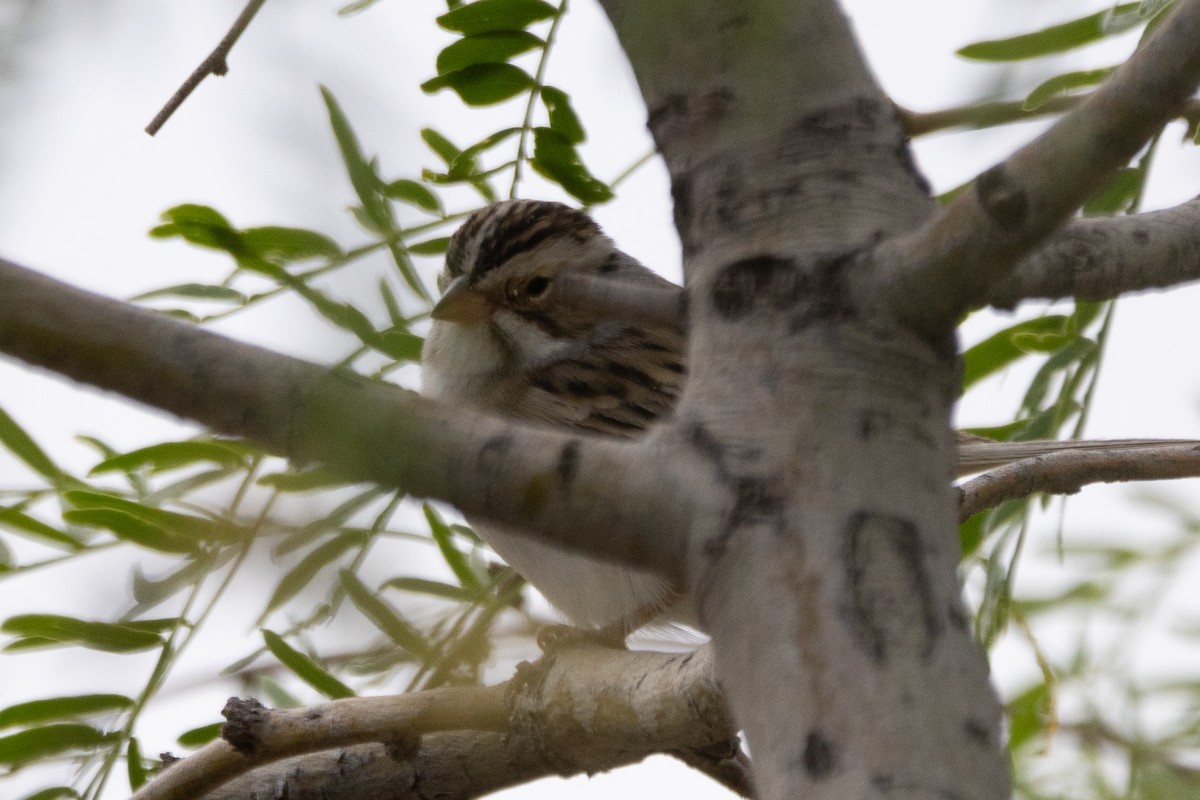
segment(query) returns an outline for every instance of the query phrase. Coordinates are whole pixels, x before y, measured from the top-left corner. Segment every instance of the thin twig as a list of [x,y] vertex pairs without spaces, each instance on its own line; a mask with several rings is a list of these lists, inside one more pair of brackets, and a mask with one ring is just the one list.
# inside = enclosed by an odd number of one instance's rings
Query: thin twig
[[1067,450],[1014,462],[986,473],[961,485],[959,519],[964,521],[980,511],[995,507],[1008,500],[1025,497],[1035,493],[1072,494],[1091,483],[1161,480],[1200,476],[1200,447],[1172,445],[1159,448],[1147,447],[1133,451],[1116,448],[1109,450]]
[[223,76],[228,72],[227,57],[232,48],[260,9],[267,0],[248,0],[246,5],[227,33],[215,48],[191,74],[162,108],[145,129],[149,135],[154,136],[162,126],[195,89],[209,74]]
[[[1023,100],[1005,101],[994,101],[923,112],[897,107],[905,130],[912,138],[953,129],[974,130],[1027,121],[1070,111],[1088,98],[1090,93],[1054,96],[1042,104],[1029,108]],[[1188,136],[1193,135],[1200,121],[1200,101],[1193,100],[1185,105],[1177,115],[1188,123]]]

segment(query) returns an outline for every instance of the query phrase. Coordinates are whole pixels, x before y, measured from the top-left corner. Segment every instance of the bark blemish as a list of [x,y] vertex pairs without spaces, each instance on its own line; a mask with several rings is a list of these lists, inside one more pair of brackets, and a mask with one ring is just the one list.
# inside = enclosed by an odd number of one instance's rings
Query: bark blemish
[[712,301],[714,309],[724,319],[734,321],[745,318],[757,305],[769,303],[777,308],[786,307],[795,301],[801,288],[796,261],[771,255],[761,255],[735,261],[723,268],[712,288]]
[[1003,165],[998,165],[981,174],[974,185],[977,198],[987,215],[1000,227],[1008,229],[1015,228],[1024,222],[1028,213],[1028,199],[1023,188],[1011,177]]
[[556,468],[560,489],[565,490],[570,487],[578,473],[580,443],[579,439],[570,439],[563,447],[560,453]]
[[222,728],[221,737],[240,753],[251,754],[255,753],[260,743],[261,728],[267,721],[270,711],[258,701],[252,698],[244,698],[230,697],[221,713],[227,720]]
[[810,732],[806,738],[802,759],[806,771],[813,779],[818,781],[824,779],[837,769],[837,753],[834,744],[819,731],[815,730]]
[[695,423],[688,428],[691,445],[712,464],[719,480],[723,483],[727,482],[730,477],[729,467],[727,463],[725,447],[717,439],[702,423]]
[[993,728],[975,719],[969,718],[963,722],[963,728],[968,740],[984,748],[992,748],[995,744],[993,734]]
[[899,652],[914,652],[925,658],[930,655],[943,627],[934,606],[932,585],[925,567],[923,550],[918,529],[910,520],[879,512],[859,511],[851,515],[844,540],[846,544],[845,560],[848,594],[848,613],[856,639],[872,659],[882,664]]

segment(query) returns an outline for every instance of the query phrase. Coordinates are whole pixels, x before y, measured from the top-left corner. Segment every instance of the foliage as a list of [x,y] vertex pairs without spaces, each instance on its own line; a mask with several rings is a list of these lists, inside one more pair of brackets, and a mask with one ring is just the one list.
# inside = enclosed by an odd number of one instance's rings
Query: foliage
[[[491,651],[496,620],[522,611],[520,579],[494,564],[472,530],[371,486],[339,486],[322,469],[292,469],[243,443],[203,435],[119,453],[97,438],[86,438],[97,458],[88,475],[73,475],[58,466],[21,425],[0,408],[0,444],[27,467],[33,488],[0,489],[0,578],[53,570],[103,551],[155,556],[166,568],[154,577],[132,567],[129,580],[134,605],[122,613],[34,614],[7,617],[0,625],[6,659],[34,649],[72,647],[84,661],[94,653],[154,656],[138,695],[96,694],[22,699],[0,710],[0,769],[16,771],[38,763],[72,763],[79,767],[73,787],[50,787],[28,798],[99,798],[121,763],[134,790],[160,762],[143,754],[138,721],[215,608],[236,599],[251,554],[264,550],[281,563],[268,602],[255,611],[260,632],[226,671],[279,706],[349,695],[382,683],[404,690],[477,682]],[[352,345],[339,363],[380,380],[420,359],[421,331],[431,303],[422,275],[436,264],[455,225],[483,204],[518,193],[531,170],[585,206],[609,201],[623,177],[608,184],[595,177],[580,155],[586,129],[565,91],[547,82],[549,60],[568,0],[477,0],[451,3],[436,22],[456,37],[439,55],[425,92],[453,91],[467,106],[494,106],[517,98],[522,114],[480,140],[463,145],[431,127],[418,132],[433,164],[417,175],[387,175],[329,89],[320,90],[356,205],[351,209],[365,240],[348,246],[318,232],[281,225],[240,227],[214,208],[189,203],[168,209],[150,236],[182,239],[231,259],[229,271],[218,281],[177,283],[133,298],[199,324],[247,311],[286,293],[304,300],[318,318],[349,335]],[[1029,599],[1014,594],[1016,570],[1027,543],[1034,502],[1018,502],[977,516],[962,526],[965,575],[982,585],[975,620],[979,639],[992,646],[1011,625],[1033,644],[1042,678],[1009,700],[1011,747],[1024,797],[1096,796],[1172,797],[1194,792],[1198,695],[1194,680],[1138,685],[1120,653],[1098,652],[1083,641],[1065,657],[1043,653],[1036,632],[1041,619],[1079,610],[1130,631],[1148,610],[1130,602],[1128,586],[1147,571],[1165,580],[1174,564],[1194,551],[1200,522],[1186,510],[1170,509],[1180,532],[1159,546],[1090,548],[1062,542],[1062,558],[1094,560],[1094,572],[1051,598]],[[1113,305],[1081,302],[1018,321],[965,350],[963,391],[976,391],[1019,362],[1036,367],[1012,420],[976,432],[1007,440],[1081,435],[1112,322]],[[1012,63],[1065,52],[1155,21],[1169,3],[1129,3],[1024,35],[965,46],[963,57]],[[1097,215],[1135,212],[1153,160],[1153,144],[1084,209]],[[336,297],[338,272],[372,269],[384,314],[374,315]],[[1026,107],[1095,86],[1110,70],[1064,71],[1027,91]],[[372,626],[373,638],[351,652],[328,652],[319,645],[321,628],[351,620]],[[1066,736],[1078,743],[1069,759],[1077,785],[1038,776],[1038,755]],[[1153,734],[1123,726],[1148,703],[1183,697],[1183,709]],[[416,548],[430,548],[445,566],[442,581],[407,567]],[[1101,747],[1127,757],[1126,791],[1120,790],[1098,754]],[[289,497],[326,511],[297,523],[277,511]],[[218,735],[215,723],[180,733],[179,747],[194,748]],[[1125,713],[1111,712],[1093,687],[1099,679],[1116,688]],[[1066,694],[1085,698],[1083,710],[1057,713]],[[359,0],[341,13],[367,13],[374,0]],[[36,555],[18,560],[12,544],[18,538]],[[367,565],[392,565],[382,578]]]

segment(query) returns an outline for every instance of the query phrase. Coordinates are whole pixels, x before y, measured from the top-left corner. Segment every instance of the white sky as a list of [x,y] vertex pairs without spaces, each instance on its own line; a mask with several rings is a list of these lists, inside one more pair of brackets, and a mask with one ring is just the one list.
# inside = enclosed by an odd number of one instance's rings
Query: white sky
[[[446,7],[440,0],[384,0],[363,15],[337,19],[334,3],[269,3],[233,53],[228,77],[207,80],[154,140],[141,131],[157,109],[216,42],[239,9],[242,0],[196,3],[42,0],[42,16],[9,59],[13,72],[0,96],[0,255],[90,289],[119,297],[172,283],[219,278],[227,267],[221,256],[145,237],[161,211],[182,201],[212,204],[238,225],[287,224],[323,230],[349,246],[365,240],[343,209],[353,202],[316,86],[323,82],[336,93],[367,151],[378,153],[387,175],[412,177],[434,161],[415,134],[430,123],[462,144],[520,118],[515,103],[488,112],[465,112],[450,92],[428,98],[415,85],[432,74],[434,54],[450,39],[430,21]],[[917,0],[856,0],[845,4],[877,76],[900,104],[923,111],[973,99],[986,84],[1010,98],[1063,61],[1019,69],[1002,80],[996,67],[957,60],[952,50],[970,41],[1017,33],[1105,6],[1100,2]],[[1200,334],[1196,288],[1122,301],[1089,431],[1092,436],[1199,436],[1200,370],[1190,353]],[[606,22],[593,2],[576,0],[550,67],[549,80],[569,90],[591,136],[585,156],[600,177],[611,177],[650,148],[640,99]],[[0,360],[0,406],[26,424],[66,466],[83,467],[91,456],[71,438],[77,433],[98,433],[120,447],[135,447],[189,430],[163,418]],[[620,246],[677,280],[679,255],[664,172],[655,164],[627,184],[617,202],[598,210],[597,217]],[[114,608],[126,593],[127,576],[92,567],[52,587],[33,579],[0,582],[0,608],[8,613]],[[306,358],[329,361],[347,344],[295,303],[282,302],[222,324],[219,330]],[[940,135],[916,143],[917,157],[938,190],[956,185],[990,165],[1037,131],[1040,122],[993,135]],[[725,796],[687,769],[657,765],[573,782],[571,796]],[[0,657],[0,704],[77,689],[58,682],[70,665],[70,653]],[[1070,525],[1117,535],[1140,518],[1119,489],[1090,489],[1068,507]],[[1148,208],[1172,205],[1197,193],[1200,159],[1195,150],[1164,147],[1148,196]],[[208,722],[228,691],[219,685],[200,698],[183,691],[144,727],[148,753],[171,748],[182,717]],[[1018,372],[995,382],[990,396],[974,396],[960,414],[964,424],[994,424],[1010,414],[1026,377]],[[245,647],[245,628],[235,617],[226,629],[217,621],[207,662],[221,667],[230,657],[214,653],[233,638],[234,653]],[[1075,56],[1071,68],[1112,64],[1132,45],[1129,39]],[[374,284],[346,274],[336,291],[351,300],[371,298]],[[1030,565],[1030,580],[1057,581],[1057,566]],[[0,452],[0,485],[10,485],[20,473]],[[10,796],[38,785],[19,775],[0,794]],[[999,324],[992,320],[971,323],[968,342]],[[1013,671],[1028,676],[1029,662],[1013,652]],[[1179,497],[1196,491],[1196,481],[1170,488]],[[201,678],[204,669],[195,666],[180,680]]]

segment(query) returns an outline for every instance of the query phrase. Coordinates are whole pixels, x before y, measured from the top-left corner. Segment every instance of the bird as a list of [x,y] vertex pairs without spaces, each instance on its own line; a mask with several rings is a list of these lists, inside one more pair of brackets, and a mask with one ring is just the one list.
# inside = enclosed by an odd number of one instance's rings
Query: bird
[[[449,239],[444,268],[437,281],[444,294],[434,307],[422,357],[422,391],[427,397],[561,430],[632,439],[669,416],[686,380],[685,326],[681,315],[616,316],[599,306],[567,298],[555,288],[574,276],[597,278],[646,291],[682,290],[619,249],[586,212],[557,202],[516,199],[492,204],[472,214]],[[650,621],[694,623],[694,614],[682,592],[657,575],[557,548],[502,525],[468,519],[491,548],[577,627],[615,632],[620,638]],[[1100,449],[1181,443],[1185,440],[1036,441],[1000,442],[959,431],[959,476],[1066,449]]]

